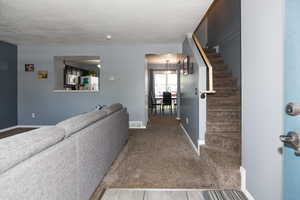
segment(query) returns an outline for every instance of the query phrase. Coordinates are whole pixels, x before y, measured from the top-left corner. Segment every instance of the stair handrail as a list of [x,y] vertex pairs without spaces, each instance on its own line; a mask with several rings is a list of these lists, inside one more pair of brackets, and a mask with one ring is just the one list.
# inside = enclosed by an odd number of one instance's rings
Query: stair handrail
[[208,69],[208,89],[206,90],[199,91],[201,95],[202,94],[212,94],[216,93],[216,92],[213,87],[213,69],[212,65],[209,60],[206,54],[199,41],[194,33],[193,32],[192,37],[193,39],[199,52],[203,59]]

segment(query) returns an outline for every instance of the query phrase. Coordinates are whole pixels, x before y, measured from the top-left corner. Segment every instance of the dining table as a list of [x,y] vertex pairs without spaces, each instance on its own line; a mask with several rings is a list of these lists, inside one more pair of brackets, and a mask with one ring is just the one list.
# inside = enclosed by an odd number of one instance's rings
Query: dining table
[[[163,102],[163,96],[155,96],[154,99],[155,99],[155,103],[156,105],[160,105],[160,111],[162,110]],[[173,106],[176,106],[177,100],[177,96],[172,96],[172,102],[171,109],[173,109]],[[155,111],[156,113],[156,108]]]

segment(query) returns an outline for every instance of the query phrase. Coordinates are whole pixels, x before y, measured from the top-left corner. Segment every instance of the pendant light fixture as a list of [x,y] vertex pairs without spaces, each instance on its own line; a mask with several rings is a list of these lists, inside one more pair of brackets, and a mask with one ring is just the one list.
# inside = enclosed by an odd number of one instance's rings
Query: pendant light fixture
[[166,67],[167,69],[166,74],[170,74],[171,72],[169,69],[169,60],[166,60]]

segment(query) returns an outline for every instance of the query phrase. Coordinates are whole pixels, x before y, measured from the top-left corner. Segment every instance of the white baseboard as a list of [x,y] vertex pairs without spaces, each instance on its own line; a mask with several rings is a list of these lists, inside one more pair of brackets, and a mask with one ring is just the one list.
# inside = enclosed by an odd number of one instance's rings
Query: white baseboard
[[36,128],[45,127],[56,126],[54,125],[18,125],[17,128]]
[[241,189],[244,194],[245,194],[248,199],[249,200],[255,200],[253,196],[251,194],[246,188],[246,172],[245,167],[244,169],[241,165],[240,169],[241,179]]
[[193,148],[196,152],[198,156],[200,156],[200,152],[199,143],[197,147],[196,146],[193,142],[189,135],[187,131],[182,124],[181,122],[180,125],[180,126],[189,140],[189,141]]
[[205,140],[200,140],[199,138],[198,143],[198,149],[199,155],[198,153],[199,157],[201,153],[200,150],[202,148],[199,148],[203,145],[205,145]]
[[145,126],[139,127],[130,126],[129,129],[146,129],[146,127]]
[[206,145],[205,144],[205,140],[200,140],[199,138],[198,142],[198,146]]
[[142,124],[144,123],[141,121],[129,121],[129,128],[132,129],[146,129],[146,126]]

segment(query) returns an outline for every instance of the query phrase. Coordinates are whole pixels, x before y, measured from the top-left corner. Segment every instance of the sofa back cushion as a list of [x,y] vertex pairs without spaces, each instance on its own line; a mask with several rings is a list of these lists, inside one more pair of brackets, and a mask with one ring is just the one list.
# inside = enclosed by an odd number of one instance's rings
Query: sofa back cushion
[[122,110],[115,112],[104,119],[98,121],[86,128],[78,132],[73,136],[77,139],[77,143],[76,143],[78,151],[77,155],[78,163],[77,161],[79,167],[78,170],[79,175],[78,180],[80,180],[79,185],[79,199],[90,199],[90,197],[95,190],[98,185],[100,180],[102,180],[105,174],[120,151],[128,138],[128,114],[124,108]]
[[23,161],[14,167],[8,170],[0,176],[0,199],[3,200],[82,200],[78,198],[78,189],[77,168],[76,143],[75,138],[69,137],[33,156]]
[[118,103],[114,104],[113,104],[109,106],[102,109],[103,111],[107,113],[107,115],[109,115],[113,113],[122,109],[123,108],[122,104]]
[[4,138],[0,140],[0,174],[6,171],[12,167],[25,160],[46,149],[62,140],[63,140],[65,133],[63,129],[56,127],[44,127],[42,128],[36,129],[28,132]]
[[65,131],[65,137],[68,137],[82,129],[97,121],[106,117],[107,115],[107,113],[101,110],[96,110],[98,111],[94,111],[76,116],[65,120],[57,124],[56,126],[64,129]]

